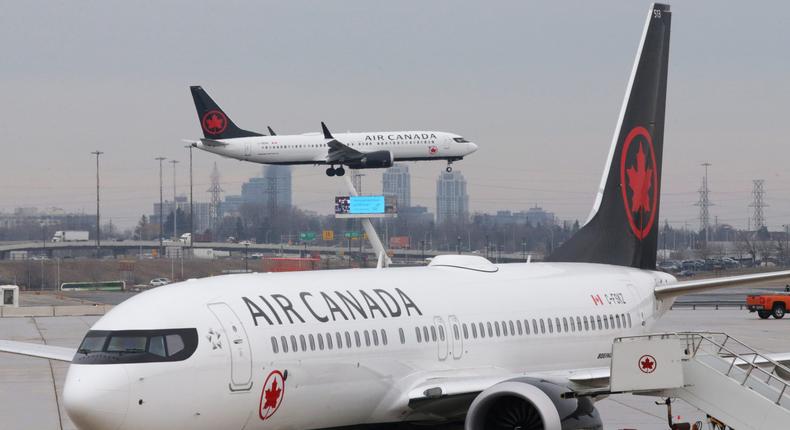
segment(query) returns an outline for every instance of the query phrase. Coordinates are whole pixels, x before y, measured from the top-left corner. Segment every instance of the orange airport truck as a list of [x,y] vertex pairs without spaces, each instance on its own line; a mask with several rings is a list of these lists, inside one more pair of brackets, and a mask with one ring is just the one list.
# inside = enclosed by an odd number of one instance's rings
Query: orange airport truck
[[748,295],[746,299],[746,305],[750,312],[757,312],[759,317],[762,319],[766,319],[773,315],[775,319],[780,319],[784,317],[787,310],[790,306],[790,295],[784,294],[764,294],[762,295]]

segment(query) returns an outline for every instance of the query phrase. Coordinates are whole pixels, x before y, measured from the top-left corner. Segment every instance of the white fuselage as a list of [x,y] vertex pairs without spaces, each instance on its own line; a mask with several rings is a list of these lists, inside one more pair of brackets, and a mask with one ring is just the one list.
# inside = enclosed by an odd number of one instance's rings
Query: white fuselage
[[[64,400],[68,413],[80,429],[309,429],[368,423],[431,419],[411,413],[408,392],[428,378],[462,376],[505,378],[510,375],[551,374],[568,377],[570,371],[608,367],[613,338],[646,332],[669,305],[655,302],[654,286],[675,282],[674,278],[664,273],[593,264],[555,263],[499,264],[496,274],[451,267],[364,269],[286,274],[230,275],[169,285],[132,297],[98,320],[91,330],[152,330],[170,328],[196,328],[200,342],[192,356],[181,362],[118,364],[71,364],[65,385]],[[288,375],[275,412],[262,420],[263,411],[267,379],[275,370]]]
[[[340,133],[333,136],[336,140],[360,152],[391,151],[394,161],[447,160],[458,160],[474,152],[477,148],[476,144],[466,141],[458,135],[450,133],[433,131],[395,131],[397,132]],[[203,141],[197,144],[198,148],[220,155],[232,158],[266,164],[326,164],[329,148],[323,135],[317,133],[298,135],[257,136],[221,140],[227,145],[212,145]]]

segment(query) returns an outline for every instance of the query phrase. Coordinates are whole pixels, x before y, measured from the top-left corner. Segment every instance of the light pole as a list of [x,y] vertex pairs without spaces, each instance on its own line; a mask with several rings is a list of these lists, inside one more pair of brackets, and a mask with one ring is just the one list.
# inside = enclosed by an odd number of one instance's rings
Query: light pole
[[163,216],[163,167],[162,163],[167,157],[158,157],[154,159],[159,160],[159,174],[160,196],[159,219],[159,258],[162,258],[163,248],[163,227],[164,223]]
[[194,146],[191,144],[186,146],[189,150],[189,173],[190,195],[190,213],[189,220],[190,232],[190,236],[189,247],[192,248],[194,240],[194,215],[193,192],[193,157],[192,150]]
[[100,258],[100,188],[99,165],[99,156],[104,152],[96,150],[90,153],[96,156],[96,258]]
[[174,220],[173,229],[173,239],[176,240],[178,239],[177,228],[177,213],[176,190],[176,164],[179,162],[176,160],[169,160],[173,167],[173,222]]
[[245,273],[247,273],[249,272],[248,267],[248,253],[249,245],[250,245],[249,241],[245,241],[244,245],[245,249],[244,259],[245,265]]

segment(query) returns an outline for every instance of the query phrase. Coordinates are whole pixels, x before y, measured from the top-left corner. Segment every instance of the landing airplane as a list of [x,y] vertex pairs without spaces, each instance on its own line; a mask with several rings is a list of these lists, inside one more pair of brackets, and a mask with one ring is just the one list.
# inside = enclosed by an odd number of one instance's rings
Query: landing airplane
[[346,166],[353,169],[388,168],[398,161],[447,160],[447,173],[452,171],[452,164],[477,150],[477,145],[456,134],[436,131],[403,131],[332,134],[322,121],[322,133],[310,133],[298,135],[278,135],[269,127],[269,136],[238,128],[230,118],[200,86],[191,86],[191,91],[204,137],[196,141],[189,141],[193,146],[206,151],[232,158],[266,164],[295,165],[300,164],[329,165],[325,173],[329,176],[344,176]]
[[79,429],[271,429],[380,428],[393,423],[428,424],[464,420],[466,430],[513,429],[601,429],[601,420],[592,398],[562,395],[608,384],[613,338],[647,333],[679,295],[769,280],[790,278],[788,271],[679,282],[673,276],[655,270],[671,11],[668,5],[654,4],[650,9],[591,218],[579,232],[561,246],[548,262],[496,265],[479,256],[447,255],[435,257],[427,267],[226,275],[172,284],[136,295],[111,310],[93,325],[78,349],[5,341],[0,343],[2,351],[71,362],[62,394],[67,414]]

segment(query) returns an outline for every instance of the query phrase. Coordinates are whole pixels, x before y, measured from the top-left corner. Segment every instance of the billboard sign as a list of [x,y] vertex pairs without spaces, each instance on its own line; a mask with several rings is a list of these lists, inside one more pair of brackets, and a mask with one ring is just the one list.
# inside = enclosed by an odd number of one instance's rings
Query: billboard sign
[[394,217],[397,213],[397,208],[395,196],[373,195],[375,196],[339,196],[335,198],[335,214],[337,218],[356,218],[379,217]]

